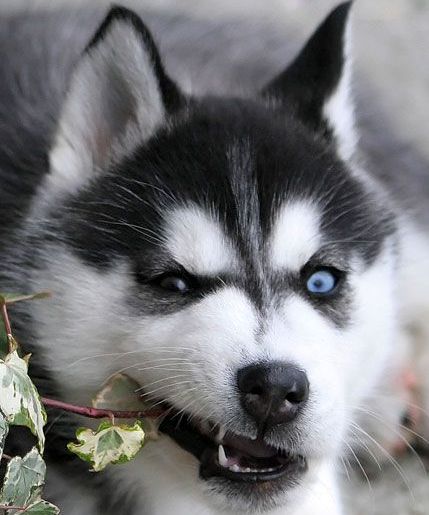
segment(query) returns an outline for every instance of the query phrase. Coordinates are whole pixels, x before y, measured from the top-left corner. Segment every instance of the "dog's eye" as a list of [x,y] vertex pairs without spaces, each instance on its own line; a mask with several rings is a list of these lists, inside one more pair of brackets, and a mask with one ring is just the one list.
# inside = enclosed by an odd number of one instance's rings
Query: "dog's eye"
[[321,268],[313,272],[307,279],[306,283],[306,287],[309,293],[317,295],[327,295],[333,292],[336,288],[339,279],[338,275],[333,270]]
[[138,283],[144,286],[147,285],[169,292],[183,295],[192,292],[201,288],[200,280],[185,270],[173,270],[156,275],[149,276],[139,271],[136,272],[136,279]]
[[159,278],[158,284],[160,288],[173,292],[181,293],[183,294],[188,292],[191,288],[189,281],[183,277],[171,275],[167,275]]

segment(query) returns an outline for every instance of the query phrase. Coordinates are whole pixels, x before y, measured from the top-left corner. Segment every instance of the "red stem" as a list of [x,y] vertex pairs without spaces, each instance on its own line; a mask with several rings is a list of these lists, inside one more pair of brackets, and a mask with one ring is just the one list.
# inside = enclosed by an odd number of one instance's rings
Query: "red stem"
[[6,305],[7,304],[3,303],[1,305],[1,312],[5,327],[6,332],[8,337],[12,335],[12,331],[10,322],[7,311]]
[[103,409],[86,406],[79,406],[48,398],[42,397],[41,399],[43,404],[47,407],[59,409],[90,418],[111,418],[109,419],[118,418],[129,419],[152,418],[160,417],[165,411],[161,409],[151,409],[140,411],[123,411]]
[[11,326],[7,310],[6,303],[2,303],[0,307],[1,313],[5,328],[7,337],[8,347],[9,352],[11,352],[15,350],[14,345],[14,339],[13,339]]

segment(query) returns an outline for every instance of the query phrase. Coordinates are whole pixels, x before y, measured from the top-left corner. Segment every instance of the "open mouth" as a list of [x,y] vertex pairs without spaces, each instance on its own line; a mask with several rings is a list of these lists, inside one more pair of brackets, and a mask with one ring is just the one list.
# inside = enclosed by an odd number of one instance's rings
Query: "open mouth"
[[237,482],[264,482],[271,481],[288,476],[295,478],[305,472],[307,465],[306,459],[302,455],[290,453],[286,450],[273,447],[264,442],[262,438],[251,439],[230,432],[226,432],[214,424],[207,423],[191,422],[187,416],[178,416],[170,411],[161,423],[160,430],[169,436],[181,447],[195,456],[200,462],[200,478],[222,477]]

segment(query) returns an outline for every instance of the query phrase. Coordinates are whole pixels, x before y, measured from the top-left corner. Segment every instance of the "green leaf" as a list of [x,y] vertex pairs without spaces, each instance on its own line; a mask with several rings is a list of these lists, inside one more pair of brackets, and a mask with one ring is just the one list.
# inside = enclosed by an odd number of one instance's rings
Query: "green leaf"
[[38,393],[27,373],[28,369],[27,358],[21,359],[16,350],[8,354],[5,359],[0,359],[0,410],[5,416],[8,423],[12,425],[19,425],[28,427],[38,439],[38,447],[43,454],[45,437],[42,429],[46,422],[46,413],[42,404]]
[[[93,407],[101,409],[124,411],[143,411],[149,408],[138,393],[141,389],[140,384],[125,374],[119,373],[111,377],[97,394],[92,403]],[[154,419],[148,418],[141,421],[145,434],[146,440],[155,440],[159,438],[158,428],[160,423],[160,419]]]
[[0,459],[1,459],[5,443],[6,437],[8,433],[8,424],[2,413],[0,411]]
[[[26,508],[24,513],[34,515],[58,515],[60,512],[59,508],[48,502],[43,500],[39,500]],[[19,515],[16,510],[9,510],[11,515]]]
[[36,448],[34,448],[23,457],[14,457],[8,463],[2,489],[0,492],[0,505],[26,506],[40,499],[40,495],[44,484],[46,470],[46,466],[40,454]]
[[22,301],[47,298],[51,296],[51,292],[38,292],[40,293],[30,294],[6,293],[0,293],[0,304],[11,304]]
[[93,471],[98,471],[102,470],[109,464],[124,463],[132,460],[145,443],[145,434],[140,422],[136,421],[133,425],[114,425],[109,421],[105,421],[101,423],[96,431],[85,428],[79,428],[76,433],[78,444],[72,443],[68,443],[68,449],[72,452],[78,455],[81,459],[90,463]]

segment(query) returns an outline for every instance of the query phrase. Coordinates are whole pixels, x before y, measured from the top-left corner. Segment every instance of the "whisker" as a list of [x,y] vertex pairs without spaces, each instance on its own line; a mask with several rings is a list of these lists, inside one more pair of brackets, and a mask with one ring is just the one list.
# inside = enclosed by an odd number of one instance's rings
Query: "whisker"
[[357,438],[359,441],[359,443],[365,450],[370,456],[376,464],[379,470],[381,471],[382,469],[381,465],[379,461],[375,455],[371,450],[368,445],[364,442],[362,438],[357,435],[355,431],[352,431],[353,436]]
[[[403,435],[398,431],[391,427],[380,417],[375,413],[369,410],[363,408],[355,407],[359,410],[372,417],[379,422],[396,436],[404,442],[406,446],[411,452],[417,460],[421,466],[424,472],[426,472],[426,468],[423,463],[420,457],[416,451]],[[406,426],[399,424],[399,426],[403,428],[409,430]],[[421,436],[411,430],[410,432],[416,434],[414,435]],[[427,442],[428,441],[421,437],[423,441]]]
[[402,479],[409,492],[411,498],[415,503],[415,497],[410,485],[409,481],[403,469],[399,464],[382,445],[378,442],[369,434],[358,425],[360,424],[351,423],[354,427],[373,442],[380,450],[384,454],[388,460],[396,470]]
[[183,397],[191,392],[199,389],[199,387],[193,387],[195,388],[188,389],[182,392],[178,392],[178,393],[168,397],[167,399],[158,400],[155,404],[151,404],[148,409],[152,410],[152,409],[161,404],[167,401],[168,402],[170,403],[172,399],[177,399],[177,397],[183,396]]
[[372,492],[373,491],[371,483],[367,474],[364,468],[356,454],[353,449],[348,443],[343,440],[343,442],[348,448],[352,454],[367,482],[369,490]]
[[[200,399],[192,399],[192,400],[187,403],[189,404],[187,404],[175,414],[173,418],[178,417],[180,414],[180,418],[178,421],[179,426],[183,418],[187,413],[187,412],[191,406],[195,404]],[[192,420],[192,414],[190,414],[188,419],[190,423]]]
[[189,420],[191,421],[196,418],[202,418],[203,421],[207,421],[210,419],[207,417],[200,417],[199,414],[207,408],[207,406],[211,404],[211,399],[207,399],[206,402],[202,402],[202,404],[198,410],[190,415]]
[[340,458],[343,466],[344,471],[345,471],[348,482],[352,481],[350,475],[349,470],[346,464],[346,459],[350,468],[350,463],[346,457],[345,459],[342,455]]
[[149,387],[159,383],[162,382],[182,377],[187,377],[187,374],[177,374],[179,375],[165,377],[145,384],[144,386],[141,386],[134,391],[134,393],[137,393]]
[[[418,405],[414,403],[407,402],[406,404],[411,407],[421,412],[424,416],[429,418],[429,411]],[[374,399],[375,400],[392,400],[392,399],[391,395],[384,395],[379,393],[375,393],[372,395],[370,400]]]
[[[199,352],[199,349],[177,346],[171,346],[169,347],[159,347],[156,349],[141,349],[130,351],[109,353],[105,353],[82,357],[75,361],[66,365],[63,369],[66,369],[88,360],[95,359],[103,357],[119,357],[117,358],[128,356],[133,354],[144,353],[157,352],[172,353],[176,352],[180,350],[188,350],[194,352]],[[182,361],[183,360],[187,360],[191,361],[191,358],[183,357],[174,357],[170,358],[156,358],[159,360],[165,359],[165,360],[169,359],[173,360],[174,359]],[[145,364],[149,362],[148,360],[140,364]]]
[[[171,372],[171,371],[176,372],[191,372],[196,369],[191,367],[190,368],[182,367],[177,364],[177,369],[172,365],[167,363],[163,365],[159,364],[157,365],[139,368],[138,371],[146,371],[153,370]],[[124,372],[131,369],[135,369],[138,366],[142,364],[140,363],[136,364],[133,364],[122,368],[109,375],[103,382],[102,384],[106,384],[116,375]],[[187,363],[184,364],[187,365]]]
[[194,381],[190,380],[185,380],[183,381],[176,382],[169,384],[160,386],[148,392],[146,392],[140,395],[140,398],[153,396],[154,393],[164,390],[167,388],[169,388],[173,389],[177,386],[185,384],[194,384]]

